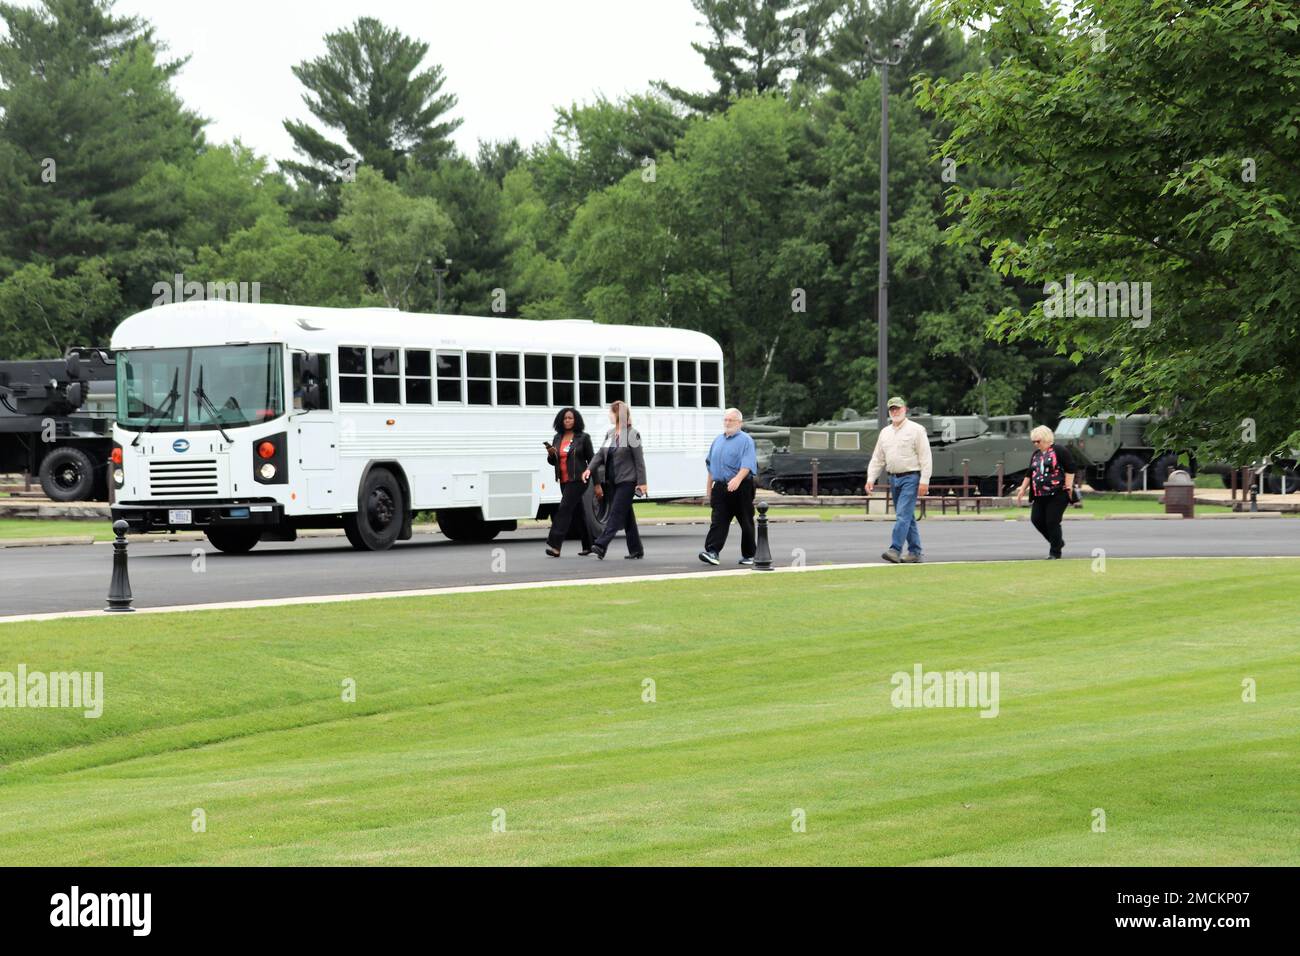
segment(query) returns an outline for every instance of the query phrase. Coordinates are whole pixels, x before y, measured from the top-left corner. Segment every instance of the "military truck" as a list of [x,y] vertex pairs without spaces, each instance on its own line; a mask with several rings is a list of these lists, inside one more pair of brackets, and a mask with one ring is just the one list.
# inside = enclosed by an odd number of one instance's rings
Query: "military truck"
[[[1056,441],[1071,450],[1078,470],[1096,490],[1161,490],[1170,472],[1179,466],[1177,453],[1157,450],[1148,436],[1149,428],[1160,417],[1151,413],[1062,419],[1055,432]],[[1262,472],[1261,483],[1264,493],[1300,493],[1300,472],[1294,459],[1271,461]],[[1226,488],[1231,484],[1233,467],[1223,462],[1198,464],[1193,457],[1186,469],[1194,476],[1199,473],[1219,474]]]
[[115,411],[113,360],[107,352],[89,349],[71,349],[63,359],[11,361],[0,361],[0,473],[21,472],[29,477],[38,476],[42,490],[52,501],[108,500],[107,464],[112,445],[111,426]]
[[[1001,464],[1003,490],[1019,482],[1027,471],[1033,447],[1028,435],[1033,427],[1029,416],[938,415],[921,412],[908,416],[928,430],[933,462],[931,485],[959,485],[968,476],[973,491],[990,496],[998,493],[998,468]],[[760,470],[760,483],[781,494],[809,494],[812,490],[813,460],[817,459],[818,493],[830,495],[862,494],[862,487],[878,433],[877,421],[859,418],[855,417],[816,422],[801,428],[790,428],[788,447],[772,451],[767,470]]]
[[[1149,414],[1131,414],[1062,419],[1055,429],[1055,441],[1070,451],[1076,466],[1076,474],[1084,475],[1086,482],[1097,490],[1123,491],[1148,489],[1161,490],[1169,474],[1179,467],[1177,453],[1155,448],[1149,437],[1150,428],[1160,416]],[[1195,476],[1195,462],[1187,469]]]

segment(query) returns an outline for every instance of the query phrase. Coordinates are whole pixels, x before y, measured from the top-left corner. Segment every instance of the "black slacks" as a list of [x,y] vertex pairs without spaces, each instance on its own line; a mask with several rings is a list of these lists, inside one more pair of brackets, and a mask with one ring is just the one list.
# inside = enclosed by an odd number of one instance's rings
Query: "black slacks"
[[1034,526],[1047,541],[1052,555],[1060,556],[1064,545],[1061,526],[1063,515],[1069,503],[1068,495],[1062,490],[1050,495],[1033,497],[1031,501],[1031,520]]
[[633,510],[636,482],[616,483],[610,493],[611,498],[604,530],[595,543],[603,550],[607,550],[614,537],[620,530],[624,530],[629,554],[640,554],[644,550]]
[[590,550],[592,542],[591,535],[582,506],[582,501],[585,490],[585,483],[579,480],[561,483],[562,498],[557,510],[552,517],[552,523],[547,539],[548,546],[558,551],[566,538],[573,523],[576,519],[581,536],[583,550]]
[[732,518],[738,521],[741,531],[741,553],[743,558],[752,558],[756,551],[754,512],[755,485],[751,475],[747,477],[734,492],[728,491],[726,482],[715,480],[710,490],[711,521],[705,544],[705,550],[715,555],[720,553],[726,542]]

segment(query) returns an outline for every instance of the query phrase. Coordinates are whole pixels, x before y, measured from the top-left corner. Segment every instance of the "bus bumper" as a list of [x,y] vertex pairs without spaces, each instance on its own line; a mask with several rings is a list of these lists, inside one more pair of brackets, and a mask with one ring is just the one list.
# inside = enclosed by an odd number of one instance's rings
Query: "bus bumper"
[[202,530],[209,528],[256,527],[266,529],[282,526],[284,522],[283,505],[271,502],[243,501],[206,501],[197,502],[168,502],[163,505],[114,504],[111,509],[112,521],[126,520],[132,533]]

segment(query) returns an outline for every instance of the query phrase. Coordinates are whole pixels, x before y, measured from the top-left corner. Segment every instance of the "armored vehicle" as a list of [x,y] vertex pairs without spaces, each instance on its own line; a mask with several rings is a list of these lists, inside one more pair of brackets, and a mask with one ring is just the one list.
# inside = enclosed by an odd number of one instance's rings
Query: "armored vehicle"
[[755,481],[761,481],[761,475],[768,469],[771,456],[776,449],[786,447],[789,439],[789,428],[774,423],[778,416],[771,415],[744,421],[743,429],[754,439],[759,472]]
[[[921,412],[908,416],[928,430],[933,461],[931,485],[960,485],[968,479],[973,490],[988,496],[998,494],[998,471],[1001,464],[1003,489],[1019,482],[1027,470],[1033,447],[1028,435],[1032,427],[1030,416],[935,415]],[[853,417],[814,423],[802,428],[790,428],[788,447],[773,451],[768,469],[760,474],[760,482],[780,494],[811,494],[814,458],[816,462],[819,493],[831,495],[860,494],[878,433],[877,421]]]
[[[1095,489],[1123,491],[1162,488],[1169,473],[1179,467],[1177,453],[1156,449],[1148,437],[1150,427],[1160,416],[1149,414],[1133,414],[1062,419],[1055,430],[1055,442],[1069,449],[1075,461],[1076,473],[1085,474],[1087,483]],[[1188,470],[1195,474],[1194,462]]]

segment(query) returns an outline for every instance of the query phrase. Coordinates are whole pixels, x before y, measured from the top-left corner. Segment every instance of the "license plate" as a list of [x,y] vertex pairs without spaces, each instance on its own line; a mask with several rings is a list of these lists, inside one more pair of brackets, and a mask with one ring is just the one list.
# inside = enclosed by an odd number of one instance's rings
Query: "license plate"
[[192,524],[192,509],[173,509],[168,511],[168,522],[172,525]]

